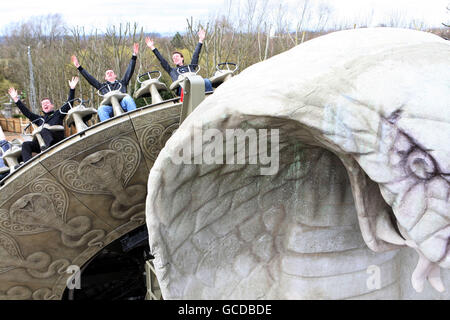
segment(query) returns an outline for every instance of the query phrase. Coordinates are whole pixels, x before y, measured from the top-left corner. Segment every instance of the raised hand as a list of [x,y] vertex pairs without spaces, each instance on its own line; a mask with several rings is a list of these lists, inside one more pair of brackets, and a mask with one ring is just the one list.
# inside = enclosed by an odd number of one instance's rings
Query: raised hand
[[19,99],[17,90],[15,90],[12,86],[10,89],[9,87],[8,94],[10,95],[14,102],[17,102]]
[[76,56],[74,55],[72,55],[71,58],[72,63],[74,64],[77,69],[80,65]]
[[154,41],[148,37],[146,37],[145,41],[147,45],[151,50],[155,49],[154,45]]
[[137,55],[139,50],[139,43],[134,43],[133,48],[133,55]]
[[69,85],[71,89],[75,89],[76,86],[79,80],[80,79],[76,76],[71,78],[73,79],[68,81],[69,83]]
[[204,29],[200,29],[200,31],[198,33],[199,38],[199,42],[202,43],[205,38],[206,33]]

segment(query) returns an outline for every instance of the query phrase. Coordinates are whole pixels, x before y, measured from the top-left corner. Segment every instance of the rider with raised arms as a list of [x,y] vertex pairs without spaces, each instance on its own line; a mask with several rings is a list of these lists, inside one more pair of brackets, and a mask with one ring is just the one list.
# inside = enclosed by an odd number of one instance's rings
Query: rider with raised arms
[[[72,80],[68,80],[70,88],[68,99],[66,103],[59,109],[55,111],[53,104],[49,98],[43,98],[41,101],[41,105],[44,115],[42,116],[31,112],[23,103],[19,98],[17,91],[12,87],[7,91],[20,110],[30,121],[34,121],[40,119],[44,122],[36,122],[36,125],[40,126],[47,123],[50,126],[58,125],[62,127],[64,118],[71,107],[70,102],[74,99],[75,93],[75,88],[79,80],[79,77],[72,77]],[[22,144],[22,161],[27,162],[32,156],[32,152],[40,153],[42,151],[64,139],[64,130],[52,131],[46,128],[43,128],[40,133],[45,143],[45,147],[41,148],[37,140],[27,141]]]
[[[154,41],[147,36],[145,40],[147,45],[153,52],[157,58],[160,62],[164,70],[169,74],[173,81],[178,80],[179,74],[177,70],[179,67],[184,66],[184,57],[181,52],[175,51],[172,54],[172,60],[176,67],[172,68],[169,64],[154,45]],[[202,29],[198,32],[199,40],[196,46],[192,57],[191,64],[198,65],[199,57],[205,36],[206,32]],[[209,79],[204,79],[205,83],[205,91],[213,91],[211,83]],[[181,89],[179,86],[177,90],[177,95],[180,95]]]
[[[101,83],[91,75],[80,65],[76,56],[73,54],[71,58],[72,62],[86,80],[95,88],[100,91],[101,94],[105,94],[111,91],[120,89],[120,92],[125,93],[127,92],[127,86],[133,74],[135,68],[137,56],[139,49],[139,43],[134,43],[132,56],[124,76],[121,80],[117,80],[117,76],[113,70],[106,70],[105,77],[106,82]],[[100,121],[103,121],[113,117],[113,108],[109,105],[102,105],[97,109]],[[136,109],[136,105],[132,97],[127,95],[119,102],[125,112],[131,111]]]

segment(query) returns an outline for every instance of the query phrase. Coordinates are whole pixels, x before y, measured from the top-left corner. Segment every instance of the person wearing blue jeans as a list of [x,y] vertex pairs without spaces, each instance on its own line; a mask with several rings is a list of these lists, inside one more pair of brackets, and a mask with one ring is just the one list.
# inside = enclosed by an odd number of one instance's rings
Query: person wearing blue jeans
[[[6,167],[6,165],[2,157],[3,157],[4,153],[10,149],[11,145],[6,139],[6,138],[1,127],[0,128],[0,168]],[[0,180],[1,180],[6,177],[9,173],[10,172],[5,172],[7,173],[0,173]]]
[[[114,115],[112,106],[108,105],[101,105],[98,109],[97,111],[100,121],[103,121],[113,117]],[[136,105],[132,97],[128,95],[127,94],[120,102],[120,104],[122,108],[125,112],[131,111],[136,109]]]
[[[117,80],[117,76],[112,69],[105,72],[105,78],[106,82],[101,83],[91,75],[80,65],[76,56],[74,54],[71,58],[72,62],[84,78],[103,95],[109,92],[109,91],[118,90],[123,93],[127,93],[127,86],[133,74],[135,68],[139,45],[138,43],[134,43],[133,50],[133,54],[128,67],[123,78],[121,80]],[[102,105],[97,109],[100,121],[103,121],[113,117],[112,106],[106,105]],[[135,103],[131,96],[128,95],[120,101],[120,103],[125,112],[131,111],[137,108]]]
[[[175,51],[172,54],[172,60],[176,67],[172,68],[169,64],[154,45],[154,41],[147,36],[145,40],[147,45],[153,52],[157,58],[160,62],[163,68],[171,77],[173,82],[178,79],[179,73],[183,73],[188,71],[188,68],[179,68],[184,66],[184,57],[181,52]],[[198,33],[199,41],[196,46],[192,57],[191,64],[198,65],[199,56],[200,54],[204,39],[206,34],[205,30],[201,29]],[[213,91],[212,85],[210,79],[204,79],[205,87],[205,92]],[[179,97],[182,89],[178,87],[177,94]]]

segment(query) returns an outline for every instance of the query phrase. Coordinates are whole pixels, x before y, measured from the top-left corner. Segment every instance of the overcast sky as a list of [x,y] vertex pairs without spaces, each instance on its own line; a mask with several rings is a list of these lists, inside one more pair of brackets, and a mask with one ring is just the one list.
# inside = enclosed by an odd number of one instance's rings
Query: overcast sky
[[[192,17],[198,21],[206,21],[213,17],[226,12],[230,0],[172,0],[166,1],[144,0],[76,0],[69,1],[33,0],[12,0],[8,2],[2,0],[0,12],[0,35],[8,24],[15,23],[26,20],[33,16],[52,14],[57,13],[61,14],[69,26],[83,26],[88,30],[98,29],[103,30],[108,26],[120,22],[136,22],[148,32],[171,33],[178,31],[183,32],[187,27],[186,19]],[[387,21],[391,16],[397,19],[423,21],[426,26],[439,26],[443,22],[450,22],[450,17],[446,7],[450,5],[450,0],[308,0],[310,5],[312,14],[311,21],[316,21],[321,12],[327,12],[329,25],[338,24],[344,22],[351,23],[363,20],[368,21],[371,27]],[[287,19],[297,19],[296,10],[305,0],[285,0],[281,2],[287,10]],[[279,6],[280,0],[270,0],[266,15],[273,15]],[[231,0],[232,8],[235,12],[240,5],[244,7],[247,0]],[[256,0],[261,3],[265,0]]]

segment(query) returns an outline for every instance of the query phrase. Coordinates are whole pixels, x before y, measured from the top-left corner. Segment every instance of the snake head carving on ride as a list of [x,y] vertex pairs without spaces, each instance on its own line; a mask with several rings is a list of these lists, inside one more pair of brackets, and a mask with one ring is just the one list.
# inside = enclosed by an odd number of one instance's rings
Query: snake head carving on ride
[[[220,293],[215,298],[236,297],[225,289],[227,285],[219,275],[230,261],[233,270],[247,270],[235,285],[229,278],[228,286],[234,286],[236,292],[257,285],[244,281],[262,268],[269,270],[259,284],[270,281],[270,295],[251,293],[247,298],[271,297],[297,297],[294,290],[308,292],[307,298],[364,296],[364,291],[352,291],[357,284],[356,275],[353,284],[336,282],[342,292],[348,290],[348,295],[327,295],[316,275],[327,269],[337,268],[338,262],[346,253],[337,249],[334,259],[320,265],[314,270],[310,268],[318,256],[290,256],[289,263],[296,266],[289,269],[286,256],[307,246],[309,253],[323,254],[320,247],[332,245],[345,238],[345,233],[338,237],[332,230],[352,223],[344,220],[342,203],[349,203],[344,195],[340,196],[338,189],[345,190],[346,180],[331,180],[340,169],[338,164],[301,175],[308,166],[314,168],[321,165],[321,161],[307,160],[308,148],[317,148],[335,154],[345,168],[353,197],[353,204],[364,243],[374,252],[385,252],[410,246],[419,253],[419,261],[412,277],[412,285],[416,291],[421,292],[426,280],[438,291],[444,291],[439,268],[450,268],[449,240],[450,236],[450,144],[450,43],[437,36],[420,31],[386,28],[369,28],[337,32],[308,41],[288,51],[250,67],[218,88],[214,94],[204,100],[171,137],[155,162],[149,177],[147,204],[147,220],[151,246],[156,256],[155,264],[165,297],[204,297],[210,286]],[[221,130],[241,128],[279,129],[280,169],[272,178],[271,189],[266,188],[257,170],[250,169],[252,165],[173,164],[171,159],[183,144],[191,140],[195,132],[209,128]],[[254,243],[246,243],[244,239],[250,235],[242,231],[243,224],[254,223],[249,232],[254,232],[269,213],[283,211],[277,229],[266,229],[266,239],[273,239],[266,252],[271,258],[266,261],[255,255]],[[214,275],[211,281],[203,285],[199,268],[204,265],[210,250],[218,251],[216,261],[211,260],[205,270]],[[327,216],[314,213],[328,201],[322,190],[334,199]],[[304,276],[294,279],[292,274],[306,267],[312,270],[309,278]],[[179,257],[189,257],[192,268],[178,263]],[[366,259],[355,255],[349,267]],[[330,277],[323,286],[332,291],[334,286]],[[222,237],[232,235],[234,240],[230,246]],[[219,195],[224,200],[218,204],[209,206]],[[310,242],[312,236],[321,238],[323,243]],[[234,216],[229,229],[225,217]],[[308,179],[308,190],[299,187]],[[396,281],[394,276],[389,285],[394,288]],[[228,195],[233,199],[229,205],[225,201]],[[313,229],[326,226],[330,231]],[[301,143],[303,151],[294,151]],[[347,273],[343,269],[338,272],[344,277]],[[289,287],[290,296],[282,292]],[[290,156],[290,165],[283,167]],[[203,147],[211,142],[203,140]],[[315,174],[315,182],[308,177]],[[253,204],[244,208],[246,201]]]

